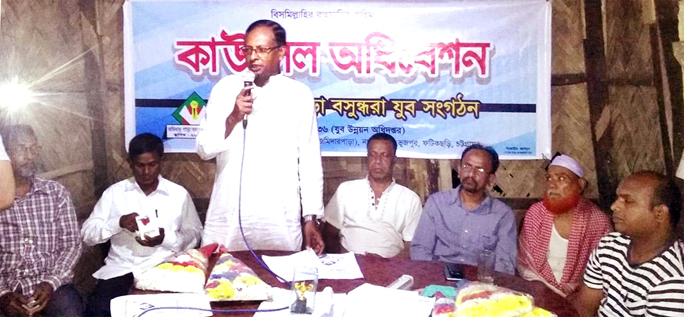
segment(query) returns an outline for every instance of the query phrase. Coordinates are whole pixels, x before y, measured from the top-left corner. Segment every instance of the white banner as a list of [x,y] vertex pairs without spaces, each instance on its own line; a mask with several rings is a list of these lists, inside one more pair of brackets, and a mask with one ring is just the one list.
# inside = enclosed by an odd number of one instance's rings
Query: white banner
[[323,156],[363,156],[366,152],[366,140],[377,131],[394,135],[399,144],[398,156],[418,158],[458,158],[465,147],[476,142],[493,146],[503,159],[538,159],[551,154],[550,108],[551,1],[541,0],[419,2],[414,3],[306,1],[236,1],[129,0],[124,5],[126,120],[126,141],[138,133],[151,132],[163,138],[167,152],[194,152],[196,130],[191,129],[204,115],[203,109],[212,87],[221,77],[245,70],[245,58],[239,48],[243,43],[244,31],[252,21],[266,18],[280,23],[287,32],[287,55],[281,66],[284,74],[308,85],[314,93]]

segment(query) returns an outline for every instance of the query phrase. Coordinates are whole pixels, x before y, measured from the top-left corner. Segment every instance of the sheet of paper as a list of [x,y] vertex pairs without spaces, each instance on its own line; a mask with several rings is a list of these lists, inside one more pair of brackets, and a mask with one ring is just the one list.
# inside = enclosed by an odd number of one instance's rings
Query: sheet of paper
[[[344,316],[344,308],[345,300],[347,295],[343,293],[339,294],[333,294],[332,289],[328,287],[322,292],[318,293],[315,299],[314,312],[310,315],[297,315],[299,316],[322,317],[340,317]],[[292,299],[291,289],[273,288],[273,296],[271,300],[262,302],[259,308],[260,310],[269,309],[275,309],[284,307],[288,307],[287,309],[271,312],[258,312],[254,314],[254,317],[266,317],[291,316],[289,306]]]
[[418,292],[391,289],[366,283],[349,292],[346,299],[345,308],[345,316],[362,316],[425,317],[430,316],[434,303],[434,298],[421,297]]
[[353,253],[337,254],[327,254],[320,258],[311,250],[306,250],[286,256],[262,256],[264,261],[272,271],[287,280],[291,280],[293,276],[295,267],[314,267],[318,269],[318,279],[353,279],[364,278]]
[[188,317],[195,317],[212,316],[211,312],[186,309],[177,309],[180,307],[184,307],[204,309],[211,309],[209,298],[203,294],[188,294],[170,293],[168,294],[127,295],[115,298],[110,302],[111,314],[112,317],[137,317],[146,311],[156,308],[162,307],[177,308],[175,309],[165,309],[153,310],[145,313],[143,317],[165,317],[169,316]]

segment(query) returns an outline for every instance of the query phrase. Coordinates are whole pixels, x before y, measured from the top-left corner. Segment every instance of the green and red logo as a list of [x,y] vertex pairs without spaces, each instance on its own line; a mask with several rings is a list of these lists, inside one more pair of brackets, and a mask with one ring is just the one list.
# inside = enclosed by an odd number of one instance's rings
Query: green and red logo
[[200,121],[204,115],[204,110],[206,106],[206,102],[194,91],[173,113],[172,115],[180,124],[185,125],[199,125]]

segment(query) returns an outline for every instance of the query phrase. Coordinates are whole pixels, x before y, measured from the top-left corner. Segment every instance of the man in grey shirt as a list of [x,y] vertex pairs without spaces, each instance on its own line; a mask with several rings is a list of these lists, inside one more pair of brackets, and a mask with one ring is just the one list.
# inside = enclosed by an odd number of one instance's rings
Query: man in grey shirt
[[495,270],[510,274],[515,274],[517,250],[517,230],[515,217],[510,207],[487,194],[487,186],[495,181],[495,173],[499,165],[498,155],[494,149],[480,144],[474,144],[465,149],[458,169],[461,185],[454,189],[433,194],[428,199],[411,244],[411,260],[438,260],[473,265],[477,265],[477,255],[480,250],[491,249],[495,251]]

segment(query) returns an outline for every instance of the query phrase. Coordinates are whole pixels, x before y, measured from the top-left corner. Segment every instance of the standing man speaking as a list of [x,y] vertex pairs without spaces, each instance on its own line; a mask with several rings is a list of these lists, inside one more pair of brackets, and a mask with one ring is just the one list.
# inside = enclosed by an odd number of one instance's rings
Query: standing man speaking
[[240,232],[239,217],[247,241],[253,249],[300,251],[302,243],[301,221],[303,216],[306,246],[321,254],[324,248],[317,221],[323,216],[322,190],[323,183],[320,148],[313,95],[308,86],[280,75],[280,62],[286,53],[286,32],[278,23],[261,19],[251,24],[245,32],[244,45],[240,48],[245,57],[249,70],[255,74],[253,81],[238,75],[227,76],[217,83],[211,93],[205,118],[200,125],[202,131],[197,138],[197,153],[205,160],[216,158],[217,171],[206,220],[202,244],[223,243],[230,250],[247,250]]

